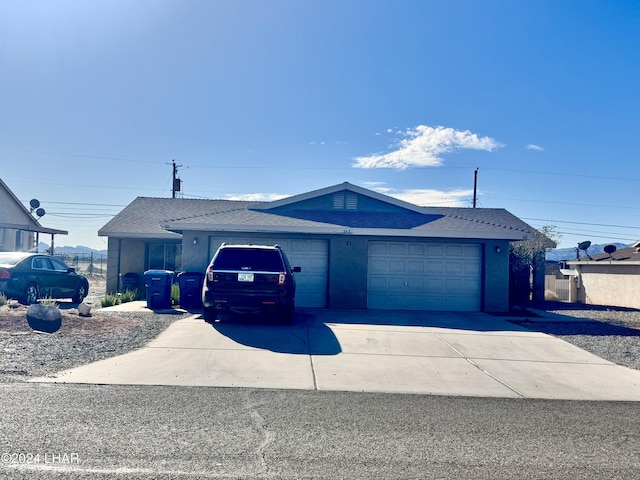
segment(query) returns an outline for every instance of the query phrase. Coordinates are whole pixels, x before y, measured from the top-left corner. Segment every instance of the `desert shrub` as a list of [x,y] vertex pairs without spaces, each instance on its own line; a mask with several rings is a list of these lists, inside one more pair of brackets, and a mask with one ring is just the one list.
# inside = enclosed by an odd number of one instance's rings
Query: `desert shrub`
[[545,290],[545,300],[550,301],[559,301],[559,298],[556,293],[550,290]]
[[6,295],[2,292],[0,292],[0,306],[6,305],[7,303],[7,299]]
[[138,293],[137,289],[135,290],[127,290],[121,294],[120,295],[120,303],[125,303],[135,301],[138,297]]
[[120,304],[121,303],[120,296],[116,294],[107,294],[101,301],[101,306],[104,307],[108,307]]
[[58,303],[52,298],[47,296],[42,298],[39,301],[40,304],[46,306],[52,306],[57,307],[58,305]]

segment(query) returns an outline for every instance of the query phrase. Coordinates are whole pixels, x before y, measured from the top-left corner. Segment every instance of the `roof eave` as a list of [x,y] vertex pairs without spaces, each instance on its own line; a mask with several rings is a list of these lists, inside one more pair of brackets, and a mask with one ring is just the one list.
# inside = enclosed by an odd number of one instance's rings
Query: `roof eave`
[[418,229],[365,228],[355,228],[331,225],[325,226],[289,226],[218,224],[213,230],[210,224],[194,224],[169,225],[164,226],[170,231],[180,233],[187,231],[224,232],[244,232],[317,234],[365,236],[388,236],[422,238],[457,238],[487,240],[495,240],[518,241],[527,239],[527,233],[523,232],[519,235],[511,231],[506,235],[502,232],[475,232],[467,230],[461,231],[456,231],[435,229],[426,231]]
[[579,260],[567,261],[566,263],[569,265],[587,265],[592,266],[596,265],[600,266],[623,265],[640,265],[640,260],[614,260],[586,260],[588,261]]

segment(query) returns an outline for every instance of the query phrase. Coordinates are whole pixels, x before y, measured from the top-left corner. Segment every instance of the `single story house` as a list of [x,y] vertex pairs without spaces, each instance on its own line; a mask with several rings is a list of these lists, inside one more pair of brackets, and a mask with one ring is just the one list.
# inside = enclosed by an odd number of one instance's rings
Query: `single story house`
[[617,249],[610,254],[606,253],[589,256],[591,257],[567,261],[568,265],[574,269],[574,276],[577,288],[577,299],[580,303],[640,309],[640,240],[629,247]]
[[38,221],[14,194],[1,178],[0,181],[0,251],[30,251],[35,249],[37,244],[40,233],[51,234],[51,245],[53,246],[54,235],[59,234],[68,235],[67,231],[43,227]]
[[149,268],[202,272],[221,243],[280,244],[293,265],[302,267],[302,272],[296,275],[297,285],[296,306],[348,309],[396,309],[503,312],[509,309],[509,242],[531,239],[533,228],[505,210],[439,207],[422,207],[348,183],[337,185],[275,201],[266,202],[138,197],[98,231],[98,235],[108,237],[107,291],[122,289],[121,277],[130,272],[140,275]]

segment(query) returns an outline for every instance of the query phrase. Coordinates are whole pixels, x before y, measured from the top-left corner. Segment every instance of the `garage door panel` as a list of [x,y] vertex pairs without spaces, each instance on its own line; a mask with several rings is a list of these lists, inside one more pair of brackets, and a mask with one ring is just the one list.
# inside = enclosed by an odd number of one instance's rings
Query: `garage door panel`
[[211,257],[223,242],[230,244],[279,245],[283,248],[292,266],[300,266],[302,271],[296,274],[296,305],[310,307],[326,307],[327,301],[328,255],[328,244],[327,240],[307,239],[293,239],[272,237],[264,238],[247,235],[248,236],[232,236],[228,237],[216,236],[210,238]]
[[425,245],[423,244],[409,244],[407,248],[407,251],[408,255],[413,256],[424,256],[425,252]]
[[480,311],[482,247],[478,244],[450,244],[442,242],[381,242],[371,241],[369,245],[369,261],[368,304],[369,308],[389,309],[410,309],[472,311]]
[[407,266],[407,273],[412,274],[424,274],[425,270],[425,263],[421,260],[419,261],[411,261]]
[[445,266],[444,262],[440,261],[429,261],[427,264],[427,269],[426,273],[428,274],[435,275],[444,273],[445,267]]

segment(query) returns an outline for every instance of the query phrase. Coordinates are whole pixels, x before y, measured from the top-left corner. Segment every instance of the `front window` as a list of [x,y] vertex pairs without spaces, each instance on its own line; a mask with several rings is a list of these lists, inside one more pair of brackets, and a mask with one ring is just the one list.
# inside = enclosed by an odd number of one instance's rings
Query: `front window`
[[160,270],[166,270],[177,271],[181,269],[181,260],[182,246],[179,244],[148,244],[147,269]]

